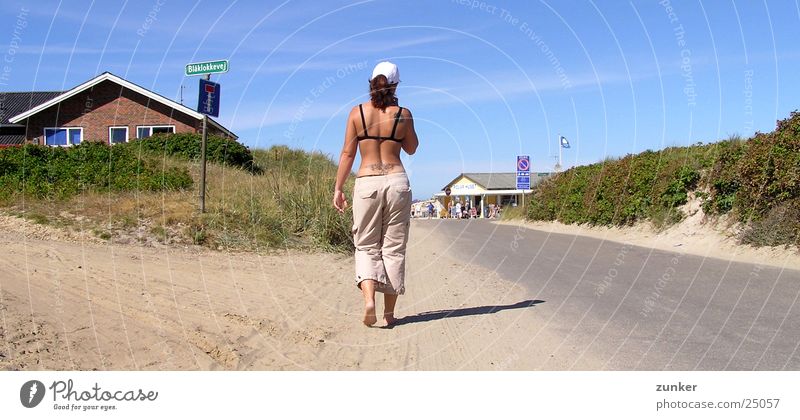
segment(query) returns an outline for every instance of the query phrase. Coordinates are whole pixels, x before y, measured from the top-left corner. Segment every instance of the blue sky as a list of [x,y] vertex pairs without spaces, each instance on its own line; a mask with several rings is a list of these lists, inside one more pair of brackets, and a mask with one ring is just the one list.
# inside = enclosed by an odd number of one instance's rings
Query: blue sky
[[517,154],[531,154],[534,172],[553,170],[559,134],[566,136],[573,147],[563,150],[564,167],[590,163],[631,153],[772,130],[776,121],[800,107],[800,47],[800,9],[796,1],[477,1],[200,1],[3,1],[0,40],[6,49],[1,91],[66,90],[106,70],[178,101],[183,84],[184,105],[196,107],[197,80],[182,75],[186,63],[223,58],[230,59],[230,72],[213,78],[223,85],[220,122],[238,134],[247,146],[265,148],[276,143],[322,151],[336,160],[342,144],[345,118],[351,106],[367,99],[367,81],[375,63],[388,59],[399,64],[402,82],[397,92],[402,104],[413,111],[421,144],[415,157],[403,156],[417,198],[428,197],[461,172],[513,171]]

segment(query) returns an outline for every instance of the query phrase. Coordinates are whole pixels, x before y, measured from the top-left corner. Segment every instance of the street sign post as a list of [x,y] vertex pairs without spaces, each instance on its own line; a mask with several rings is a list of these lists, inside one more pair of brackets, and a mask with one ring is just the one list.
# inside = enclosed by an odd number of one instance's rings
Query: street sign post
[[215,60],[217,61],[212,61],[193,63],[187,64],[185,67],[185,76],[191,76],[202,75],[207,74],[224,73],[228,72],[229,66],[228,60]]
[[190,63],[185,66],[185,76],[205,75],[205,78],[200,78],[197,109],[203,116],[201,151],[200,202],[200,212],[205,213],[206,170],[206,159],[207,137],[208,115],[218,117],[220,101],[221,85],[210,81],[211,74],[224,73],[228,72],[229,66],[228,60],[217,60],[195,63]]
[[206,169],[206,158],[207,138],[208,114],[218,118],[219,112],[221,84],[210,82],[211,73],[224,73],[228,71],[229,65],[227,60],[214,61],[199,63],[191,63],[186,65],[185,72],[186,76],[201,75],[205,74],[205,78],[201,78],[199,84],[199,91],[197,109],[203,116],[201,148],[200,205],[200,212],[205,213]]
[[[528,155],[523,155],[521,156],[517,156],[517,161],[516,170],[517,174],[516,181],[516,185],[518,190],[529,190],[531,187],[530,166],[530,159]],[[524,208],[524,199],[525,195],[523,191],[522,196],[522,205]]]
[[529,156],[526,155],[522,156],[517,156],[517,163],[516,167],[517,177],[517,189],[524,190],[530,189],[531,182],[530,181],[530,161]]
[[200,79],[199,86],[198,107],[197,111],[203,114],[218,117],[219,115],[219,107],[220,101],[221,85],[210,81],[211,80]]

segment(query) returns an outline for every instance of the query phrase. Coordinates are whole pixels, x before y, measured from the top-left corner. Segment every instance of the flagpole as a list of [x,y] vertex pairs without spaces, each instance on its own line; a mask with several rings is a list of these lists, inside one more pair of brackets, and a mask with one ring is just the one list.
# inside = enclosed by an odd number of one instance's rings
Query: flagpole
[[559,132],[558,138],[558,142],[557,146],[559,151],[559,166],[560,168],[563,167],[562,164],[562,149],[563,147],[561,143],[561,136]]

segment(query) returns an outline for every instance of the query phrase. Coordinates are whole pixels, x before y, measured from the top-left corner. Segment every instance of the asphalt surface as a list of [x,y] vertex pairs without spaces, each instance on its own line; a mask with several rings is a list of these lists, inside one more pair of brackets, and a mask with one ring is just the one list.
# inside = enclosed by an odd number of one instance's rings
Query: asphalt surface
[[448,253],[463,261],[481,265],[500,274],[504,279],[521,284],[530,292],[530,298],[545,301],[536,308],[546,328],[564,339],[562,347],[569,350],[577,360],[586,355],[606,361],[602,369],[640,370],[800,370],[800,272],[797,268],[757,265],[653,249],[593,238],[551,233],[481,220],[414,220],[421,232],[446,241]]

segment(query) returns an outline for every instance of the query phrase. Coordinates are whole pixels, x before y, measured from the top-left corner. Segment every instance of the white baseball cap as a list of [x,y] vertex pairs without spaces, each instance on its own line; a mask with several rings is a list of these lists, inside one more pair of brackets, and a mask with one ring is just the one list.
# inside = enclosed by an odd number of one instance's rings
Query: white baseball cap
[[386,77],[389,84],[396,84],[400,82],[399,71],[397,65],[388,61],[384,61],[377,64],[374,69],[370,81],[377,76],[382,74]]

